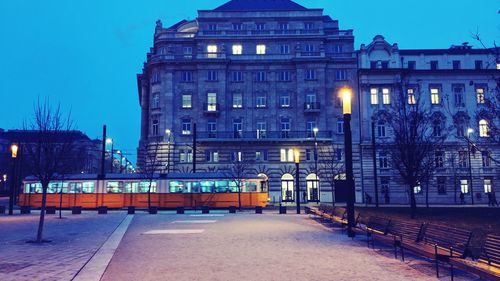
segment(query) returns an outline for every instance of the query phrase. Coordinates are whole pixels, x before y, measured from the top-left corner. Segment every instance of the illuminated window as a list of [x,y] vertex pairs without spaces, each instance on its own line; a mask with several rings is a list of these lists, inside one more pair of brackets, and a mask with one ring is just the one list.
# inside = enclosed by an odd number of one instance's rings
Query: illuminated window
[[282,192],[281,193],[282,201],[289,202],[293,202],[294,200],[294,177],[290,174],[284,174],[281,179],[281,188]]
[[390,104],[390,90],[388,88],[384,88],[382,89],[383,99],[383,104]]
[[257,130],[257,138],[260,139],[266,138],[267,124],[266,122],[257,122],[256,126]]
[[267,105],[266,101],[266,97],[265,94],[259,94],[256,98],[256,107],[259,108],[265,108]]
[[293,162],[294,160],[294,153],[293,149],[281,149],[280,152],[280,161],[283,162]]
[[182,134],[185,135],[190,135],[191,133],[191,120],[189,119],[183,119],[182,122]]
[[461,193],[467,194],[468,192],[469,194],[469,189],[468,180],[466,179],[461,179],[460,181],[460,185]]
[[215,93],[207,93],[207,106],[206,110],[210,112],[216,112],[217,110],[217,94]]
[[483,119],[479,121],[479,131],[480,137],[489,137],[489,134],[488,121],[487,121]]
[[408,104],[411,105],[415,105],[416,103],[415,93],[413,88],[408,88],[410,89],[407,89],[408,100]]
[[378,104],[378,89],[376,88],[371,88],[370,92],[371,94],[371,104],[374,105]]
[[288,95],[284,95],[280,96],[280,107],[285,108],[291,107],[290,106],[290,96]]
[[479,104],[484,104],[485,102],[485,93],[484,88],[476,88],[476,92],[477,102]]
[[440,103],[439,95],[439,91],[440,92],[438,88],[432,88],[430,89],[431,95],[431,104],[436,105]]
[[242,95],[241,93],[233,93],[233,108],[242,108],[242,104],[243,100]]
[[193,108],[192,107],[192,95],[190,94],[183,94],[182,97],[182,108],[187,109]]
[[205,156],[206,162],[219,162],[219,152],[217,151],[205,151]]
[[232,46],[232,54],[235,55],[241,55],[242,53],[243,48],[241,44],[236,44]]
[[256,47],[256,54],[261,55],[267,54],[266,53],[266,45],[262,44],[258,44]]
[[484,191],[485,193],[489,193],[492,192],[492,180],[490,179],[484,179]]
[[207,50],[208,56],[206,57],[211,58],[217,58],[217,53],[218,49],[217,45],[207,45]]
[[418,184],[414,187],[414,193],[417,194],[421,193],[422,190],[421,187],[420,183],[416,183]]

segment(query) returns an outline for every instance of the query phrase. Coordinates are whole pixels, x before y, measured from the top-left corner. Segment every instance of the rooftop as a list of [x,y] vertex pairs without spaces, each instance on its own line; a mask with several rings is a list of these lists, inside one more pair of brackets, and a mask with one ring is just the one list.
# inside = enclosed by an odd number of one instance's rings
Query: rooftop
[[308,9],[290,0],[232,0],[214,9],[214,11],[267,11],[271,10],[288,11],[297,11],[306,10]]

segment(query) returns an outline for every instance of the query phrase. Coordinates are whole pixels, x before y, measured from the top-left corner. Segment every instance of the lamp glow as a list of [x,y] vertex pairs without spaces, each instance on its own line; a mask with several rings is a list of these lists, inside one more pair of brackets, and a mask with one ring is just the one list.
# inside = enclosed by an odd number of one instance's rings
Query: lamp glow
[[166,129],[165,132],[168,136],[169,135],[171,134],[171,130],[170,129]]
[[468,136],[469,136],[474,133],[474,129],[470,128],[468,128],[467,131]]
[[113,142],[112,138],[107,138],[106,141],[107,144],[112,144]]
[[294,159],[295,163],[300,163],[300,150],[298,149],[294,149]]
[[12,144],[11,147],[11,157],[13,158],[17,158],[18,151],[19,147],[17,144]]
[[352,89],[349,87],[343,87],[340,91],[340,97],[342,98],[343,106],[343,114],[351,114],[352,112],[351,107],[352,93]]

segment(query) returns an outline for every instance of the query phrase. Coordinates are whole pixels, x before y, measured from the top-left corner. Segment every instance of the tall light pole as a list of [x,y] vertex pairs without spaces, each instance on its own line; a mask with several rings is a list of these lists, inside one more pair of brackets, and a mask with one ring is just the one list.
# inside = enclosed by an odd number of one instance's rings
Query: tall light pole
[[351,118],[352,112],[351,108],[352,92],[352,88],[348,87],[345,87],[340,90],[340,94],[343,102],[344,130],[345,159],[346,169],[346,176],[348,192],[347,193],[347,213],[348,225],[347,225],[349,237],[354,237],[354,233],[352,229],[355,223],[354,211],[355,193],[355,189],[353,171],[352,139],[351,124]]
[[16,161],[18,154],[19,147],[18,144],[13,143],[10,148],[11,150],[12,172],[10,178],[10,182],[9,203],[9,215],[13,215],[14,199],[14,191],[16,187],[16,178],[15,173],[16,169]]
[[301,213],[300,208],[300,174],[299,170],[300,158],[300,150],[298,149],[294,149],[294,160],[296,169],[295,173],[296,185],[295,191],[296,189],[296,206],[297,214],[299,214]]
[[167,136],[167,147],[168,145],[167,152],[167,175],[170,171],[170,158],[171,150],[170,146],[171,138],[171,133],[172,133],[170,129],[166,129],[165,132]]
[[317,135],[319,130],[316,126],[314,129],[313,127],[314,141],[314,152],[315,170],[315,174],[316,180],[315,184],[316,192],[317,192],[315,200],[318,200],[319,198],[319,187],[318,168],[318,148]]
[[107,144],[111,145],[110,158],[111,162],[110,167],[110,172],[113,173],[114,171],[113,166],[114,150],[114,143],[112,138],[107,138],[106,141]]
[[117,153],[120,157],[119,171],[120,175],[123,171],[122,169],[123,159],[124,161],[123,152],[121,150],[118,150]]
[[471,200],[471,204],[474,205],[474,199],[473,184],[472,171],[471,152],[471,142],[470,138],[474,131],[472,128],[468,128],[467,130],[467,134],[468,152],[468,160],[469,172],[470,184]]

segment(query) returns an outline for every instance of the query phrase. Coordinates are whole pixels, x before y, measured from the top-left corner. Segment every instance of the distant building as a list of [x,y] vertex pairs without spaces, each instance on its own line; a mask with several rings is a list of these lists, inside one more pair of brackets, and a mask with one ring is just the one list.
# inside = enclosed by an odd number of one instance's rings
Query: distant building
[[[10,146],[14,143],[19,144],[20,149],[18,155],[20,163],[18,166],[20,174],[23,178],[30,175],[29,163],[31,162],[28,155],[24,149],[24,144],[36,142],[36,131],[18,130],[9,130],[7,131],[0,129],[0,175],[11,175],[11,157]],[[99,173],[100,169],[101,146],[102,142],[99,140],[93,140],[83,133],[79,131],[71,131],[61,135],[61,141],[63,141],[67,138],[71,138],[81,154],[75,161],[77,162],[69,173]],[[0,183],[0,187],[4,190],[8,188],[7,184]]]
[[346,84],[356,88],[356,72],[357,64],[352,30],[341,30],[337,21],[324,14],[322,9],[307,9],[291,1],[233,0],[213,10],[199,10],[197,20],[188,21],[184,20],[166,29],[159,21],[155,31],[154,46],[148,54],[143,73],[138,76],[139,95],[142,112],[141,136],[138,153],[138,166],[143,168],[146,161],[144,148],[159,141],[161,145],[159,165],[162,172],[167,171],[168,151],[166,129],[172,130],[170,171],[191,171],[193,158],[193,137],[195,123],[197,127],[197,171],[222,171],[230,169],[234,162],[241,161],[251,163],[251,173],[265,175],[269,180],[269,198],[275,202],[289,202],[295,199],[293,149],[300,149],[302,167],[300,177],[302,189],[307,191],[308,201],[331,201],[331,182],[316,173],[314,157],[314,128],[318,128],[318,150],[329,150],[339,157],[332,160],[342,163],[343,124],[340,100],[336,98],[338,90]]
[[[374,195],[374,184],[373,163],[377,165],[379,194],[380,202],[401,203],[408,203],[408,188],[404,185],[388,159],[389,155],[384,149],[384,144],[390,144],[393,135],[387,123],[387,109],[396,106],[392,100],[403,91],[403,95],[409,104],[420,98],[424,106],[431,108],[433,118],[432,133],[438,135],[447,134],[443,149],[435,151],[435,173],[430,180],[415,187],[418,203],[425,203],[427,188],[429,188],[429,203],[460,203],[460,193],[464,193],[467,204],[472,202],[471,195],[477,203],[488,203],[487,192],[500,185],[500,167],[493,159],[500,159],[499,146],[490,141],[489,132],[490,123],[498,121],[485,106],[486,101],[497,95],[499,72],[494,50],[488,49],[474,49],[466,43],[446,49],[399,49],[398,44],[390,44],[379,34],[370,44],[361,46],[359,53],[360,109],[361,126],[360,130],[363,171],[362,185],[365,192]],[[372,123],[375,123],[376,161],[373,162],[372,150]],[[468,136],[474,145],[469,165]]]

